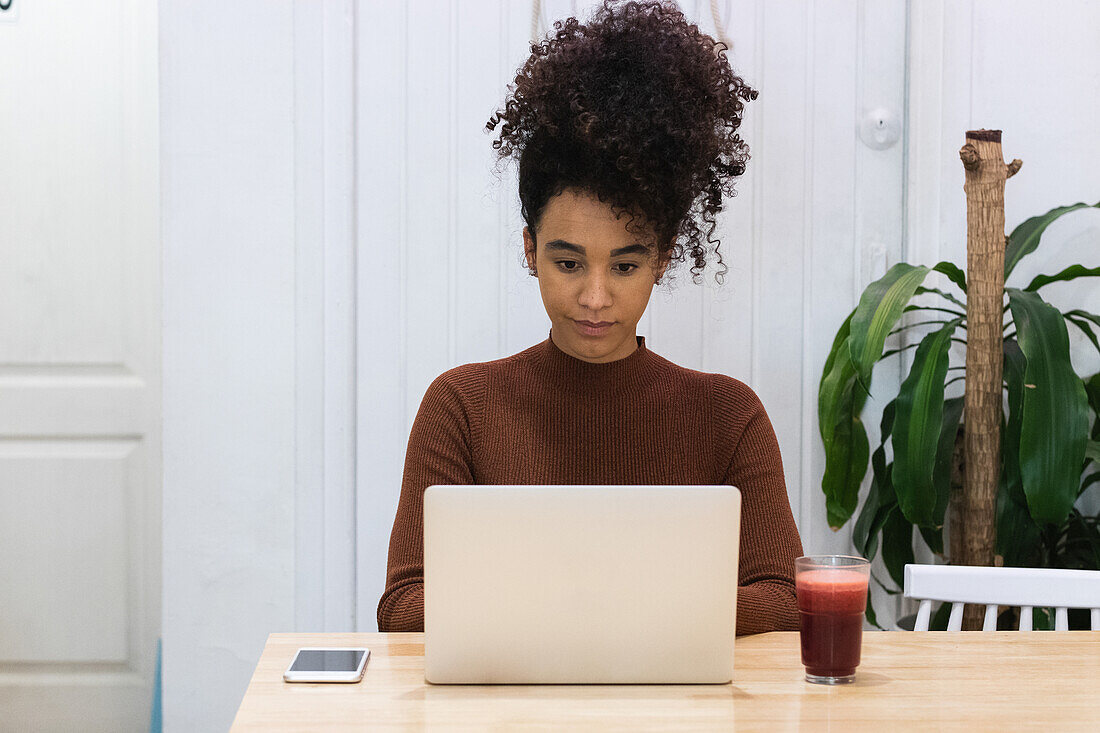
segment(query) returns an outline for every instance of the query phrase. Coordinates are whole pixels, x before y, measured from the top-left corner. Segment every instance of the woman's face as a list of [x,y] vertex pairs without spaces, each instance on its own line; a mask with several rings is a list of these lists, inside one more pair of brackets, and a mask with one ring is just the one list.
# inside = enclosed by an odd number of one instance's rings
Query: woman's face
[[[625,228],[629,214],[617,220],[609,205],[584,192],[568,189],[548,202],[539,225],[537,250],[527,227],[523,231],[528,264],[535,270],[545,308],[552,323],[551,338],[561,351],[584,361],[599,363],[625,358],[637,348],[636,326],[645,310],[654,285],[664,271],[667,261],[655,268],[653,243],[638,242]],[[584,327],[584,322],[610,324],[597,328]]]

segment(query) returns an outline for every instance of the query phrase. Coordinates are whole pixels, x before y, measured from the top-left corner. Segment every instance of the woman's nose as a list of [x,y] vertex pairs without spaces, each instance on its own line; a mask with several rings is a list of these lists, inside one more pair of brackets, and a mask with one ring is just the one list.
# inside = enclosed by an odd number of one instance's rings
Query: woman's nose
[[611,296],[609,285],[603,276],[593,276],[588,278],[583,282],[581,294],[579,300],[580,304],[594,312],[598,312],[600,308],[605,307],[611,304]]

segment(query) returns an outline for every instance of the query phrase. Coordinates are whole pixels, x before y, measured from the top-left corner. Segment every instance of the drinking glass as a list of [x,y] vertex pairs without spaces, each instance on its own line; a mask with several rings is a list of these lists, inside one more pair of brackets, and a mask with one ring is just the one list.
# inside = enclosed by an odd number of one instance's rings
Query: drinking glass
[[862,626],[868,590],[870,562],[862,557],[839,555],[816,555],[796,558],[795,564],[796,595],[800,614],[801,655],[808,683],[841,684],[853,682],[860,659]]

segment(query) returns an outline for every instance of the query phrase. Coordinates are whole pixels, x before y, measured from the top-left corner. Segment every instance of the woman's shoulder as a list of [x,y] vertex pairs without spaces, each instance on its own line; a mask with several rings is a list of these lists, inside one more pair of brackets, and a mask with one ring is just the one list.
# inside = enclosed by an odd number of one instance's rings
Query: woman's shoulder
[[452,367],[439,374],[429,386],[429,391],[437,391],[441,390],[463,394],[467,394],[478,391],[484,384],[489,362],[472,362]]
[[728,374],[696,370],[681,366],[656,355],[654,357],[664,363],[666,372],[671,378],[708,392],[713,402],[738,408],[755,410],[761,403],[756,393],[748,384]]
[[707,375],[710,379],[712,395],[715,400],[753,409],[762,406],[759,398],[755,391],[746,383],[732,376],[720,373],[712,373]]

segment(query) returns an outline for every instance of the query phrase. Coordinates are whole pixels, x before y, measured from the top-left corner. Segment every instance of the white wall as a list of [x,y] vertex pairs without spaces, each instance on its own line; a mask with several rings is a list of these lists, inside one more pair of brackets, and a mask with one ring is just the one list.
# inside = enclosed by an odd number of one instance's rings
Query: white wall
[[[518,2],[447,3],[161,3],[164,300],[165,716],[169,730],[225,730],[270,631],[373,630],[409,427],[427,383],[452,365],[511,354],[545,338],[548,326],[535,283],[521,266],[519,210],[509,175],[498,190],[489,175],[491,148],[483,127],[527,51],[531,6]],[[729,4],[733,63],[761,92],[742,128],[753,157],[718,229],[730,271],[725,289],[694,285],[682,269],[671,292],[656,291],[641,329],[652,349],[685,366],[729,373],[757,389],[777,428],[792,504],[807,551],[847,550],[851,525],[834,535],[826,528],[820,487],[823,459],[816,423],[816,387],[831,338],[865,286],[900,259],[927,264],[961,257],[965,228],[959,148],[967,128],[1003,128],[1006,156],[1023,158],[1024,169],[1008,183],[1008,226],[1057,204],[1098,199],[1097,141],[1085,126],[1097,117],[1097,50],[1086,32],[1100,21],[1096,5],[1023,3],[961,2],[892,2],[743,0]],[[1087,259],[1083,218],[1051,230],[1043,270]],[[908,122],[903,139],[886,150],[871,149],[858,136],[859,123],[879,107]],[[897,368],[876,372],[876,393],[887,394],[898,384]],[[561,17],[569,2],[550,3],[549,18]],[[863,418],[873,427],[879,418],[872,400]],[[889,620],[897,609],[880,599],[880,614]],[[705,31],[714,24],[687,4]]]
[[[753,157],[715,232],[729,271],[723,288],[716,287],[710,266],[701,285],[692,284],[688,265],[673,272],[673,284],[658,287],[638,328],[654,351],[686,367],[727,373],[748,382],[760,395],[778,434],[794,516],[808,552],[849,551],[850,527],[834,534],[827,526],[820,484],[824,458],[816,425],[816,385],[834,334],[865,286],[901,258],[904,234],[904,144],[876,150],[859,138],[858,125],[879,108],[901,121],[905,103],[905,4],[826,2],[733,2],[728,11],[733,65],[759,92],[740,129]],[[549,326],[535,281],[521,265],[522,221],[518,211],[514,165],[499,186],[491,174],[494,158],[485,122],[504,101],[507,86],[529,53],[531,11],[521,3],[454,4],[425,1],[361,7],[359,16],[358,115],[359,333],[358,629],[375,629],[375,607],[384,587],[386,553],[400,486],[402,460],[411,423],[427,385],[441,372],[458,364],[510,355],[546,338]],[[897,384],[896,366],[886,365],[878,375],[878,390]],[[694,15],[706,32],[715,33],[708,2],[699,4],[707,13]],[[550,20],[568,11],[570,2],[548,3]],[[877,405],[868,405],[868,423],[878,424]]]
[[161,106],[164,311],[163,328],[164,521],[163,662],[164,718],[167,731],[226,731],[269,632],[295,629],[295,584],[296,282],[293,4],[257,2],[161,2]]

